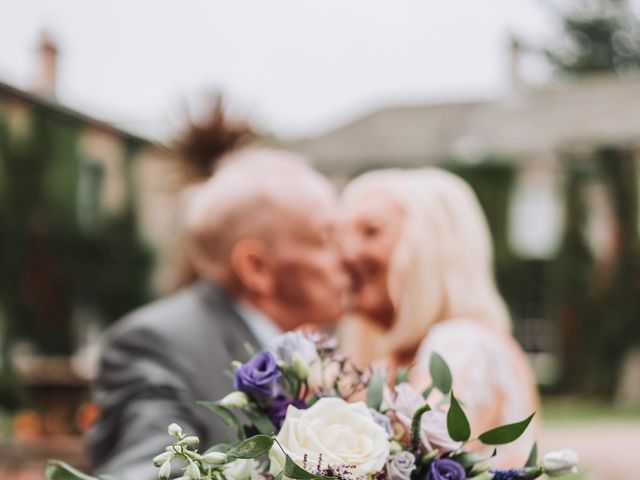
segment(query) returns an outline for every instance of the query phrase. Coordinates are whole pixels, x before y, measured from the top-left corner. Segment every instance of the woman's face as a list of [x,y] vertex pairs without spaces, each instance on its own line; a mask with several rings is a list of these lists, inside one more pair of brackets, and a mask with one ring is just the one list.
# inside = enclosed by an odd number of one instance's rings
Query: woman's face
[[343,210],[340,226],[340,240],[345,266],[349,274],[351,290],[351,308],[385,328],[390,328],[393,323],[395,313],[388,289],[388,273],[391,258],[401,234],[405,213],[399,203],[389,194],[383,191],[372,191],[358,199]]

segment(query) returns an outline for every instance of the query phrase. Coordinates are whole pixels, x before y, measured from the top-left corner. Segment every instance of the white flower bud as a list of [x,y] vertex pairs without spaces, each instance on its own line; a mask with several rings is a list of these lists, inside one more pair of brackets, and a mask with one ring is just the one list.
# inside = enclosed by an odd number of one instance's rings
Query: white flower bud
[[163,466],[162,465],[173,457],[171,451],[166,451],[154,457],[153,462],[154,466],[159,467]]
[[579,463],[579,458],[576,452],[572,450],[567,449],[551,452],[546,454],[543,459],[542,465],[547,475],[552,477],[564,475],[572,473],[577,473],[577,467]]
[[249,404],[249,400],[248,396],[244,393],[239,391],[236,391],[229,394],[222,399],[219,403],[221,405],[228,408],[234,408],[243,409]]
[[294,352],[292,356],[292,364],[291,366],[293,371],[300,380],[304,381],[308,378],[310,371],[309,365],[307,364],[297,352]]
[[227,455],[221,452],[210,452],[202,455],[202,461],[208,464],[214,465],[215,464],[221,464],[227,462]]
[[168,428],[168,433],[171,435],[175,437],[179,437],[183,435],[182,428],[176,423],[171,423]]
[[282,360],[278,360],[277,363],[278,368],[282,371],[286,372],[288,369],[289,368],[286,362]]
[[394,440],[390,442],[390,453],[393,454],[398,453],[403,450],[403,449],[402,445],[398,442]]
[[165,461],[160,468],[159,473],[159,478],[162,480],[168,480],[171,474],[171,470],[172,466],[170,461]]
[[188,436],[181,440],[182,444],[193,447],[198,445],[200,442],[198,437],[196,436]]
[[242,363],[238,361],[235,360],[231,362],[232,367],[235,369],[237,369],[241,367],[242,365]]
[[201,477],[199,468],[197,466],[194,462],[190,462],[188,466],[186,468],[184,472],[186,477],[190,479],[191,480],[200,480]]

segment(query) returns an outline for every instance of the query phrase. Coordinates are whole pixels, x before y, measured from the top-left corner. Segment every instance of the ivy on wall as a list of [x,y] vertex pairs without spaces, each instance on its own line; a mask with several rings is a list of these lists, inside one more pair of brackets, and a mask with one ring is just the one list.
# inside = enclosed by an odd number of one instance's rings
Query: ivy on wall
[[[12,347],[19,341],[28,341],[40,355],[70,355],[76,347],[74,340],[74,322],[84,320],[76,315],[84,308],[93,311],[96,318],[108,324],[149,299],[149,277],[152,258],[149,251],[139,240],[133,202],[132,187],[128,185],[129,202],[123,212],[114,216],[107,216],[92,229],[81,228],[78,219],[78,192],[81,158],[78,141],[85,125],[60,116],[46,108],[32,105],[29,129],[20,136],[10,132],[7,117],[0,114],[0,330],[3,376],[10,377]],[[130,156],[134,156],[136,145],[126,144]]]

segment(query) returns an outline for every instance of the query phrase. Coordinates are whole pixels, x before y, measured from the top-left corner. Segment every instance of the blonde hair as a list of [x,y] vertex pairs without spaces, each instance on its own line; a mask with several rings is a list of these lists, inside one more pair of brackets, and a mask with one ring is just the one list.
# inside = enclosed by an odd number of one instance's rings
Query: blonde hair
[[377,329],[363,319],[345,320],[345,349],[363,364],[417,347],[435,323],[450,319],[471,318],[499,331],[508,332],[510,328],[510,319],[503,300],[497,290],[493,276],[493,249],[488,225],[478,200],[469,185],[457,176],[436,168],[384,170],[367,173],[351,182],[344,191],[342,199],[344,209],[367,194],[383,192],[392,196],[405,211],[403,230],[389,264],[388,287],[396,317],[390,330],[384,331]]

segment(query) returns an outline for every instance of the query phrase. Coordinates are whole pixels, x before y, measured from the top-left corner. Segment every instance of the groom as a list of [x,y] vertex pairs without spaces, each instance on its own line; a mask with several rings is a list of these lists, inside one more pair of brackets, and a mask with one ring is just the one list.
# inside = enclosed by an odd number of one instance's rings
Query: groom
[[133,313],[116,325],[107,337],[95,386],[95,399],[102,412],[87,438],[91,461],[97,473],[116,475],[128,480],[151,480],[158,477],[151,460],[172,441],[166,432],[168,424],[176,421],[189,434],[198,435],[203,445],[212,445],[226,439],[230,432],[196,401],[218,399],[231,391],[231,381],[226,374],[232,360],[245,359],[245,342],[264,348],[277,333],[294,329],[304,323],[325,324],[335,322],[341,314],[341,300],[344,284],[333,233],[336,212],[335,193],[328,181],[293,154],[269,149],[245,148],[229,155],[218,172],[195,193],[188,208],[186,222],[191,258],[202,280],[172,297],[156,302]]

